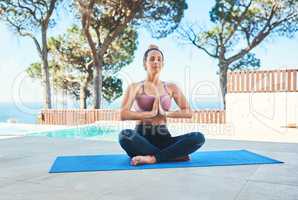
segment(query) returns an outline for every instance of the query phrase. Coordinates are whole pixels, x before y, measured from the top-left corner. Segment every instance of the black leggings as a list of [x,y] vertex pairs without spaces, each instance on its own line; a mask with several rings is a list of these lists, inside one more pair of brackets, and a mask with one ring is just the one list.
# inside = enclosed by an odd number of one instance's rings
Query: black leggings
[[191,153],[195,152],[198,149],[204,144],[205,140],[204,135],[199,132],[193,132],[178,136],[172,137],[166,126],[167,125],[136,125],[135,130],[131,129],[125,129],[120,132],[119,137],[119,142],[121,146],[126,152],[128,156],[133,157],[139,155],[155,155],[157,162],[162,162],[172,160],[179,157],[186,156]]

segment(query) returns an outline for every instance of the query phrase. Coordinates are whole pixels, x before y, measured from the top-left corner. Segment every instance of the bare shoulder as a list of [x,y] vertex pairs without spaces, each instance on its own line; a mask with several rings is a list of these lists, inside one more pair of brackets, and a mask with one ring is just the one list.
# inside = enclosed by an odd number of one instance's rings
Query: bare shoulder
[[167,87],[170,91],[172,93],[176,93],[181,90],[179,88],[177,85],[177,84],[170,82],[166,82]]
[[139,89],[141,86],[141,82],[134,82],[130,84],[129,83],[127,90],[131,92],[136,93]]
[[139,83],[133,83],[129,84],[124,94],[124,99],[123,97],[121,108],[124,109],[122,108],[130,109],[134,99],[137,93],[137,91],[139,87]]

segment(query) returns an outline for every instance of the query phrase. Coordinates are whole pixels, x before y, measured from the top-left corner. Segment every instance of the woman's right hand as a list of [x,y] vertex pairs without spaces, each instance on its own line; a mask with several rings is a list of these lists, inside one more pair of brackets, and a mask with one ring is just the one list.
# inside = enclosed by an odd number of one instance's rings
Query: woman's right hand
[[148,112],[150,112],[149,116],[150,114],[149,118],[152,118],[158,115],[159,113],[159,112],[160,96],[158,92],[157,88],[155,88],[155,98],[152,108],[152,110]]
[[152,117],[154,117],[158,115],[159,113],[159,100],[160,102],[159,98],[160,100],[159,96],[156,96],[154,102],[151,113],[152,115]]

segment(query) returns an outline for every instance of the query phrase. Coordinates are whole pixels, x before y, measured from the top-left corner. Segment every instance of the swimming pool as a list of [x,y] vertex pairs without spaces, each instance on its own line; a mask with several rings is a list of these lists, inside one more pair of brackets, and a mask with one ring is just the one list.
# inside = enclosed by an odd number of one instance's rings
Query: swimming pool
[[[52,138],[73,138],[86,139],[95,140],[114,141],[118,141],[118,135],[121,130],[129,128],[130,129],[135,129],[135,122],[130,122],[126,121],[122,122],[108,121],[101,121],[103,122],[98,122],[94,124],[88,125],[73,126],[73,127],[55,130],[36,132],[29,134],[31,136],[44,136]],[[173,136],[193,131],[198,131],[198,124],[185,124],[176,123],[174,124],[168,124],[168,128]]]
[[17,137],[21,137],[32,134],[33,133],[38,133],[46,131],[56,131],[65,128],[65,126],[60,126],[62,125],[57,126],[49,125],[31,124],[15,123],[0,122],[0,139],[12,138]]
[[119,132],[119,128],[117,126],[105,125],[107,126],[93,124],[95,125],[81,126],[80,126],[69,128],[58,130],[52,130],[48,131],[36,132],[29,134],[29,136],[44,136],[52,138],[81,138],[85,139],[104,140],[115,141],[116,137],[117,137]]
[[105,121],[103,122],[99,122],[89,125],[65,126],[57,125],[48,125],[32,124],[10,123],[0,123],[0,139],[4,139],[11,138],[29,136],[40,136],[52,138],[76,138],[96,140],[100,140],[117,141],[118,134],[122,129],[127,128],[134,128],[135,124],[134,123],[124,122],[124,123],[112,121]]
[[[7,123],[0,125],[0,139],[8,138],[12,137],[35,136],[39,137],[60,138],[72,138],[94,140],[114,141],[118,141],[118,135],[121,130],[129,128],[130,130],[135,128],[135,121],[101,121],[93,124],[88,125],[68,126],[61,126],[30,124],[11,124]],[[194,123],[169,123],[167,126],[172,136],[174,136],[194,131],[201,131],[205,133],[212,131],[213,132],[219,132],[211,128],[215,126],[213,126]]]

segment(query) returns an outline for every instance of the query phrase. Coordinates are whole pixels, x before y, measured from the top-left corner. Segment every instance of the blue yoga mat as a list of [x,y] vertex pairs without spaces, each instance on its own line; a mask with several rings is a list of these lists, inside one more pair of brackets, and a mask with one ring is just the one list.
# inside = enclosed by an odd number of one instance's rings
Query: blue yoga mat
[[242,165],[263,164],[284,163],[246,150],[231,150],[229,151],[208,151],[196,152],[190,155],[191,159],[190,161],[178,162],[166,162],[160,163],[135,166],[130,166],[130,158],[125,154],[96,155],[72,156],[61,156],[57,157],[54,163],[49,172],[52,173],[78,172],[97,171],[124,170],[151,169],[158,168],[175,168],[196,167],[219,166]]

